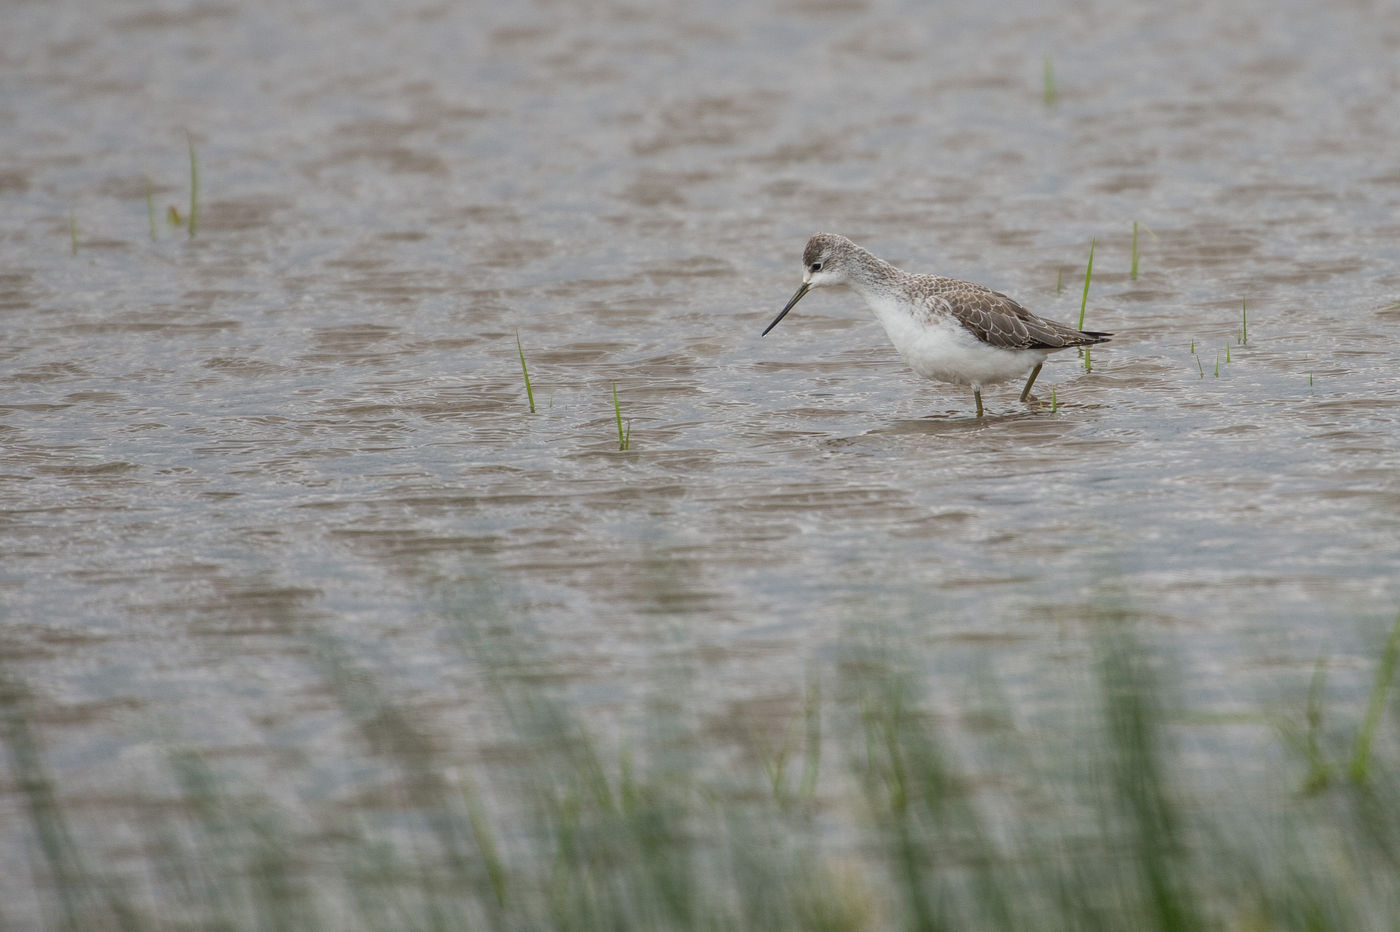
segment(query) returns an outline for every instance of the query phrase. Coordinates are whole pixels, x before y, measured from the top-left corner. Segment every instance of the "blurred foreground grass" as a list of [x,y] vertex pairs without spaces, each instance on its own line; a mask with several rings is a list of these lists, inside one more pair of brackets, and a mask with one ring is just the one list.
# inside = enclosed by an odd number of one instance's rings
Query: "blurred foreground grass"
[[[323,636],[313,646],[319,669],[361,758],[336,762],[338,772],[370,775],[374,790],[337,803],[308,793],[297,806],[221,770],[218,758],[170,741],[163,755],[170,791],[150,805],[104,812],[102,823],[74,810],[47,767],[30,691],[11,672],[0,680],[0,732],[10,777],[1,800],[23,810],[29,838],[6,840],[26,852],[43,927],[57,929],[813,929],[1163,929],[1391,929],[1400,908],[1400,783],[1395,772],[1396,728],[1389,688],[1399,634],[1380,653],[1367,714],[1327,721],[1319,694],[1299,698],[1300,721],[1274,722],[1270,740],[1193,747],[1171,707],[1170,667],[1133,638],[1125,618],[1104,620],[1080,706],[1052,730],[1023,727],[993,681],[978,713],[996,726],[957,731],[926,693],[917,649],[894,638],[856,637],[824,676],[815,676],[782,739],[749,759],[730,759],[706,746],[687,713],[687,682],[671,683],[621,739],[565,702],[545,663],[507,627],[459,619],[455,641],[484,684],[489,752],[464,749],[392,700],[381,679]],[[1204,753],[1213,777],[1204,789],[1182,775]],[[28,921],[0,903],[0,925]],[[290,785],[315,783],[309,773],[286,775]]]

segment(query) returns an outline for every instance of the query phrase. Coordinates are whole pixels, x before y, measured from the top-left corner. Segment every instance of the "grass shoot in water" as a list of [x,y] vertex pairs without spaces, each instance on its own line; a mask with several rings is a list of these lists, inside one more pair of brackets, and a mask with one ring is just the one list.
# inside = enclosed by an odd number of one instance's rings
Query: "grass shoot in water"
[[620,451],[628,451],[630,446],[630,433],[631,419],[627,420],[625,430],[622,416],[620,412],[620,405],[615,381],[612,381],[612,390]]
[[[1096,238],[1091,238],[1091,245],[1085,275],[1083,291],[1077,329],[1083,330],[1087,303],[1087,299],[1090,287]],[[1086,372],[1091,370],[1091,356],[1090,347],[1086,346],[1084,350],[1084,366]]]
[[517,347],[529,405],[530,413],[536,413],[536,407],[534,399],[528,370],[518,330],[517,328],[516,335]]
[[1046,53],[1043,59],[1043,102],[1046,107],[1051,107],[1055,105],[1058,98],[1051,55]]
[[1241,316],[1241,326],[1239,343],[1244,346],[1247,342],[1247,316],[1246,299],[1242,297]]
[[1083,330],[1087,303],[1087,298],[1090,288],[1092,273],[1093,259],[1096,241],[1096,238],[1091,238],[1091,245],[1086,269],[1077,329]]
[[[796,799],[807,800],[815,793],[819,772],[821,740],[821,690],[814,680],[808,683],[805,707],[793,716],[783,734],[783,740],[775,750],[757,729],[750,730],[750,739],[757,750],[775,799],[782,804],[788,804]],[[787,776],[787,766],[794,753],[801,750],[802,770],[795,797]]]
[[69,224],[71,256],[77,256],[79,247],[78,238],[78,231],[76,219],[76,210],[70,210]]
[[1400,616],[1397,616],[1379,662],[1376,677],[1361,730],[1358,734],[1349,770],[1351,778],[1358,783],[1366,781],[1371,771],[1372,748],[1373,740],[1388,698],[1397,662],[1400,658]]
[[1332,767],[1322,749],[1323,711],[1323,697],[1326,678],[1326,665],[1320,657],[1315,665],[1305,704],[1305,714],[1306,726],[1300,739],[1296,738],[1294,742],[1302,752],[1309,769],[1303,783],[1303,793],[1314,793],[1326,788],[1332,778]]
[[[810,930],[907,929],[1165,930],[1244,929],[1310,931],[1393,928],[1400,783],[1394,779],[1396,717],[1383,715],[1400,652],[1400,618],[1383,649],[1353,761],[1365,762],[1356,780],[1322,780],[1308,795],[1289,791],[1294,767],[1343,773],[1328,764],[1321,672],[1308,688],[1306,735],[1314,754],[1248,757],[1251,786],[1233,789],[1241,744],[1213,757],[1226,774],[1202,784],[1177,762],[1216,743],[1183,720],[1162,651],[1135,643],[1131,614],[1106,610],[1082,695],[1041,731],[1006,725],[983,737],[956,722],[1014,722],[1021,712],[990,677],[984,698],[954,704],[927,693],[929,657],[878,629],[871,640],[843,643],[829,675],[836,694],[828,701],[810,680],[805,704],[785,725],[788,778],[742,754],[712,778],[700,764],[715,733],[689,718],[686,681],[659,680],[659,696],[622,750],[557,685],[568,678],[490,606],[472,600],[447,622],[447,641],[479,675],[490,743],[506,742],[511,754],[482,756],[452,743],[457,730],[398,700],[396,679],[327,635],[310,637],[307,651],[347,743],[287,755],[283,789],[320,785],[327,772],[378,775],[317,806],[322,793],[273,793],[232,776],[220,751],[168,745],[157,791],[139,787],[108,835],[45,760],[50,716],[22,682],[0,668],[0,750],[15,818],[28,828],[37,928],[134,930],[180,928],[593,930],[718,929]],[[818,781],[815,748],[841,764]],[[373,789],[372,801],[346,812],[360,786]],[[805,758],[796,795],[790,789],[797,753]],[[102,857],[116,842],[124,863],[114,866]]]

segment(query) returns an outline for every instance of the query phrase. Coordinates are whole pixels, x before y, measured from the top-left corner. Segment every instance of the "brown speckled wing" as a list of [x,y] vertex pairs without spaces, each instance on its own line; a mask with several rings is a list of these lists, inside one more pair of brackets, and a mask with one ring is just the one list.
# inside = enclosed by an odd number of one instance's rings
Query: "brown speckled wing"
[[983,342],[993,346],[1009,349],[1055,349],[1104,342],[1110,334],[1095,332],[1081,332],[1071,327],[1038,317],[1006,295],[973,283],[943,278],[936,289],[938,297],[948,302],[948,308],[956,319]]

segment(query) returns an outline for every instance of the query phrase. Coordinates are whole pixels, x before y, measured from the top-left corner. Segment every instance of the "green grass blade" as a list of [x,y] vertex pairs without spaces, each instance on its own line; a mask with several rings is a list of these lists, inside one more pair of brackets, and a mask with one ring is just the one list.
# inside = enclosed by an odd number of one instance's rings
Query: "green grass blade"
[[1093,259],[1096,241],[1096,238],[1091,238],[1091,244],[1088,261],[1086,268],[1083,291],[1077,329],[1083,330],[1087,303],[1087,297],[1089,292],[1092,274]]
[[1043,102],[1046,107],[1053,107],[1057,101],[1057,92],[1051,56],[1047,53],[1043,60]]
[[801,797],[810,799],[815,793],[819,775],[822,739],[821,722],[821,693],[818,681],[813,678],[809,678],[807,690],[807,700],[804,712],[805,724],[805,741],[802,776],[799,785],[799,793]]
[[1159,930],[1201,929],[1208,927],[1199,913],[1199,897],[1192,895],[1181,808],[1173,800],[1163,728],[1166,718],[1159,689],[1140,645],[1120,632],[1109,641],[1101,659],[1100,679],[1113,759],[1109,785],[1115,791],[1118,813],[1125,819],[1128,850],[1144,903]]
[[491,888],[495,894],[497,905],[506,906],[507,894],[507,877],[504,862],[501,858],[495,836],[483,806],[474,789],[466,785],[462,790],[462,797],[467,817],[473,833]]
[[[1084,326],[1085,314],[1092,275],[1093,260],[1096,238],[1091,238],[1091,245],[1086,270],[1078,324],[1078,329],[1082,330]],[[1090,347],[1086,346],[1083,351],[1084,368],[1086,372],[1091,371],[1091,352]]]
[[76,211],[70,211],[70,216],[69,220],[71,255],[77,256],[79,247],[78,240],[78,232],[76,218]]
[[530,411],[532,414],[536,412],[536,407],[534,399],[529,375],[518,330],[516,332],[517,347],[523,375]]
[[1332,770],[1322,749],[1323,707],[1322,701],[1326,677],[1326,667],[1320,658],[1315,666],[1307,695],[1306,712],[1307,727],[1303,735],[1302,749],[1309,771],[1303,785],[1303,793],[1314,793],[1326,787],[1330,781]]
[[1247,316],[1246,299],[1242,298],[1240,342],[1241,346],[1247,344]]
[[630,444],[630,419],[624,431],[623,420],[620,411],[620,405],[615,380],[612,384],[612,390],[618,434],[619,446],[619,451],[628,451]]
[[1378,666],[1376,681],[1371,694],[1362,728],[1358,735],[1349,771],[1353,780],[1360,782],[1365,781],[1369,773],[1371,748],[1374,736],[1384,709],[1397,663],[1400,658],[1400,615],[1395,621]]
[[54,779],[44,762],[42,737],[33,728],[32,699],[20,683],[9,678],[8,671],[0,670],[0,745],[11,782],[13,797],[8,803],[26,816],[35,841],[36,865],[43,864],[61,910],[62,917],[50,915],[51,927],[76,930],[84,927],[85,913],[94,903],[96,879],[84,863],[81,843],[73,835]]

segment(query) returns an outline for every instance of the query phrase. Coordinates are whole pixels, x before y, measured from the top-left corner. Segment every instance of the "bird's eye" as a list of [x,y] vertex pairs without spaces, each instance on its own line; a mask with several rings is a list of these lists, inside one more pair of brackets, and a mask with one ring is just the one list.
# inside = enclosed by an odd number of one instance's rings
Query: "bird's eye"
[[821,271],[822,267],[822,262],[813,262],[810,267],[810,271],[814,273]]

